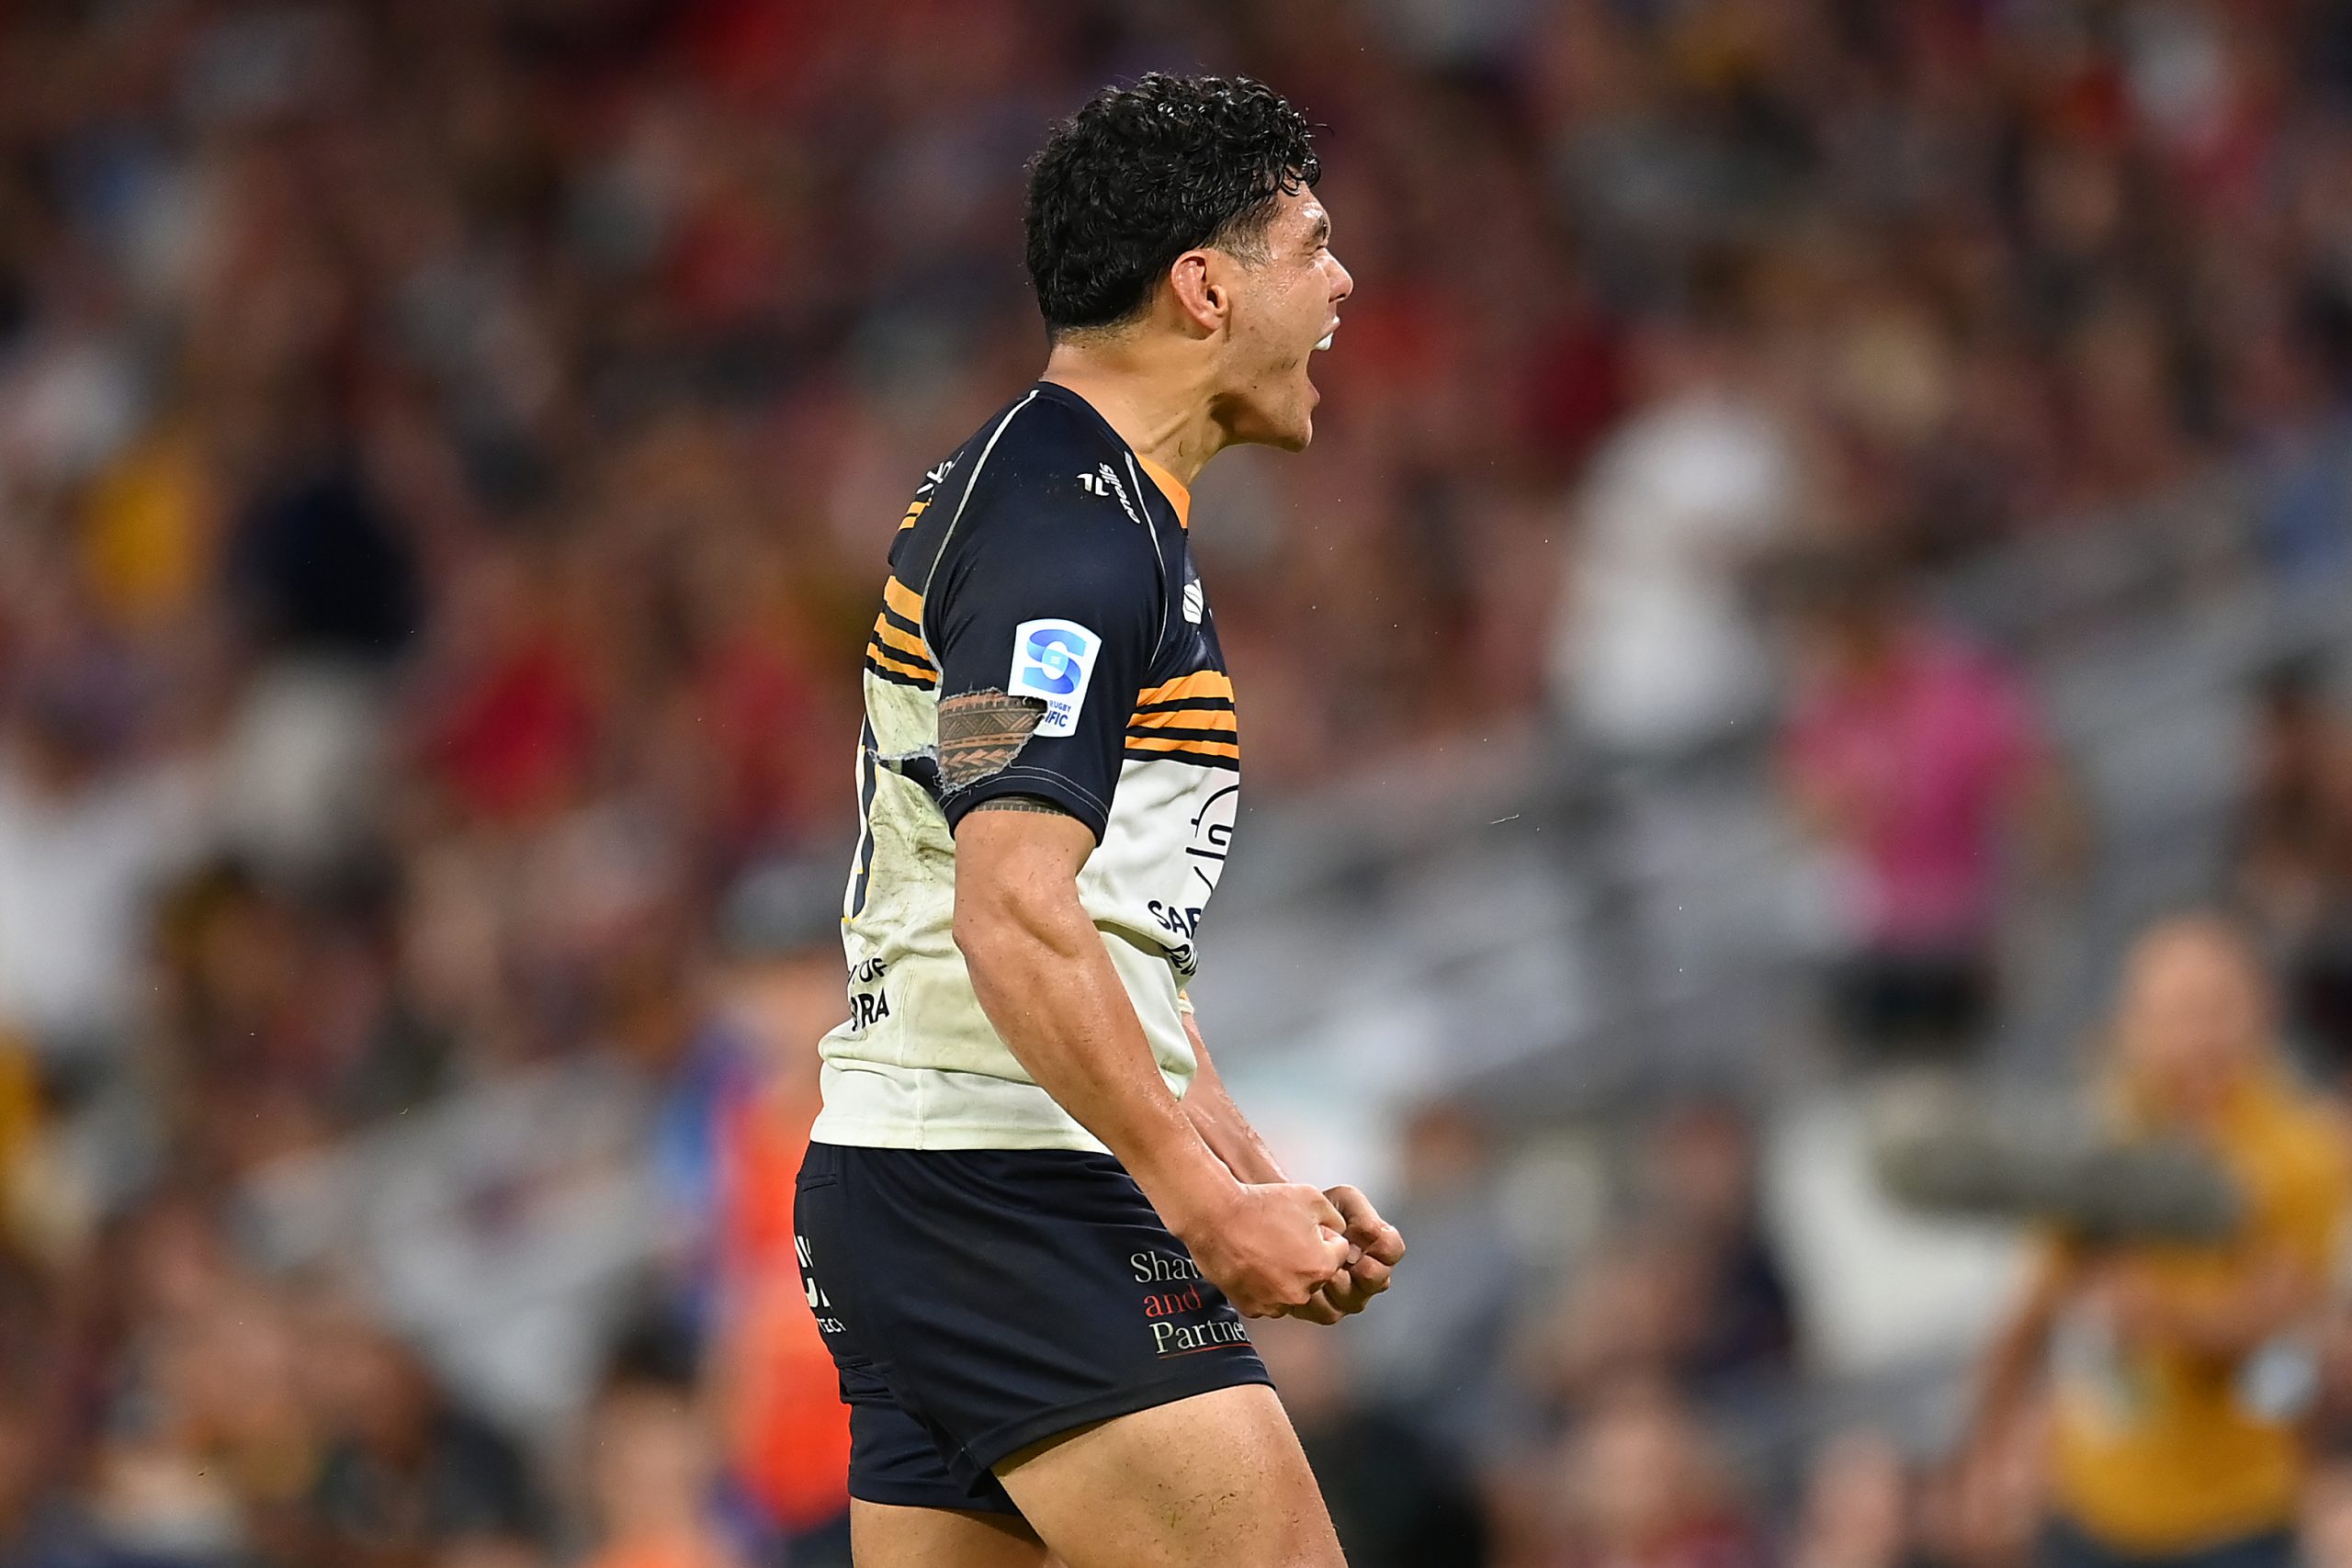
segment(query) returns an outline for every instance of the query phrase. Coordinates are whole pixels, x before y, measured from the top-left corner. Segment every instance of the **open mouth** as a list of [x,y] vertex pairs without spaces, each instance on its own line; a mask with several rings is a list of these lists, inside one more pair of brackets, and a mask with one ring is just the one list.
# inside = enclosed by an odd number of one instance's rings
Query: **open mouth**
[[1335,316],[1329,329],[1314,345],[1317,351],[1329,350],[1332,345],[1339,321]]

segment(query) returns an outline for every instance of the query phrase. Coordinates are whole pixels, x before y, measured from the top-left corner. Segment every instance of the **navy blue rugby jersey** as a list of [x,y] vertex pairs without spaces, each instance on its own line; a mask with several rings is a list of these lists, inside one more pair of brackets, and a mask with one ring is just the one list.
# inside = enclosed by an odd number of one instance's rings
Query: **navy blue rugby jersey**
[[[1080,874],[1078,891],[1134,1004],[1165,1080],[1181,1096],[1196,1068],[1178,999],[1197,966],[1196,931],[1227,852],[1238,799],[1240,748],[1232,689],[1188,543],[1189,495],[1170,473],[1136,454],[1080,396],[1042,382],[996,415],[923,480],[900,524],[864,666],[865,719],[856,773],[863,827],[843,908],[852,1016],[822,1043],[824,1106],[813,1136],[835,1145],[910,1148],[1101,1148],[1101,1145],[1030,1078],[983,1014],[952,937],[956,822],[980,802],[1010,795],[1044,798],[1086,824],[1099,842]],[[943,698],[995,691],[1041,703],[1038,728],[1001,770],[951,790],[938,770],[938,708]]]

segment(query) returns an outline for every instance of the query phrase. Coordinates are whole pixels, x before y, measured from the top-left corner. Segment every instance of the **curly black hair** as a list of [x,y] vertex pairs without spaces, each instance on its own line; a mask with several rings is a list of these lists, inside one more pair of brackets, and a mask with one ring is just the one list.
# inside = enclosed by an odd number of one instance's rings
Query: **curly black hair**
[[1121,323],[1142,310],[1157,279],[1187,250],[1213,244],[1248,255],[1262,249],[1263,228],[1280,197],[1315,185],[1322,173],[1304,116],[1278,94],[1250,77],[1182,76],[1152,73],[1127,87],[1107,87],[1057,128],[1030,165],[1024,222],[1028,272],[1049,332],[1056,334]]

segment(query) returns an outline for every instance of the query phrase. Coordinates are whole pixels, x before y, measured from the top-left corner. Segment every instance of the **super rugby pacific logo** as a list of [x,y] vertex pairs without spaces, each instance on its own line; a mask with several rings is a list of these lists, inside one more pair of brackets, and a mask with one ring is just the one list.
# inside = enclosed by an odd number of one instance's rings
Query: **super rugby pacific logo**
[[1094,632],[1072,621],[1041,618],[1022,623],[1016,628],[1010,687],[1012,694],[1040,698],[1047,708],[1035,733],[1046,737],[1066,737],[1074,733],[1102,639]]

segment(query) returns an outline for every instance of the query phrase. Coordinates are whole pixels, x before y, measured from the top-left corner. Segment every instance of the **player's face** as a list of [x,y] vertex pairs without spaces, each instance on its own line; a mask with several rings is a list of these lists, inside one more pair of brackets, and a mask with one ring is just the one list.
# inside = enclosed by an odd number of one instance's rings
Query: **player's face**
[[1223,414],[1235,440],[1297,451],[1311,440],[1313,410],[1320,396],[1310,381],[1311,357],[1319,347],[1328,347],[1339,322],[1339,307],[1351,294],[1353,280],[1330,250],[1329,217],[1311,189],[1283,196],[1265,231],[1266,261],[1236,269]]

